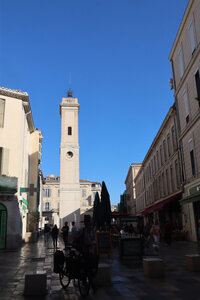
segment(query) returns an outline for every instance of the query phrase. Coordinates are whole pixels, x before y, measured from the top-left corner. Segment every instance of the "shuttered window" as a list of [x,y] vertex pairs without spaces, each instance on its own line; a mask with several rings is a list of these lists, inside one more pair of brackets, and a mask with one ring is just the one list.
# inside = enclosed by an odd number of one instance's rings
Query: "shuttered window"
[[193,53],[196,47],[195,36],[194,28],[194,24],[193,21],[191,21],[188,28],[189,38],[190,43],[191,53]]
[[185,109],[185,114],[187,124],[189,121],[189,109],[188,100],[187,91],[185,90],[184,89],[183,96],[182,95]]
[[4,127],[4,121],[5,107],[5,100],[4,99],[0,99],[0,128]]
[[200,107],[200,79],[199,70],[198,70],[195,75],[196,88],[197,92],[197,98],[196,99],[198,100],[199,104]]
[[178,54],[179,66],[180,77],[182,77],[184,73],[184,69],[183,58],[183,54],[182,49],[180,49]]
[[9,149],[5,148],[0,148],[0,175],[4,175],[8,176],[9,174]]
[[196,172],[195,164],[194,151],[193,142],[191,138],[188,142],[189,146],[190,158],[191,163],[192,175],[194,176]]

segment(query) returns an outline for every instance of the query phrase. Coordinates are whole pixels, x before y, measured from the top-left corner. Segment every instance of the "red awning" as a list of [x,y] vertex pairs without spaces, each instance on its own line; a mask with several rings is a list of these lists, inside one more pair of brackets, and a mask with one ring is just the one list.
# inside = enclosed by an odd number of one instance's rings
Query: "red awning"
[[170,197],[169,198],[159,202],[145,209],[141,214],[142,215],[146,215],[152,213],[156,211],[158,211],[162,210],[163,206],[168,203],[174,199],[178,196],[182,194],[182,192],[179,192],[179,193]]

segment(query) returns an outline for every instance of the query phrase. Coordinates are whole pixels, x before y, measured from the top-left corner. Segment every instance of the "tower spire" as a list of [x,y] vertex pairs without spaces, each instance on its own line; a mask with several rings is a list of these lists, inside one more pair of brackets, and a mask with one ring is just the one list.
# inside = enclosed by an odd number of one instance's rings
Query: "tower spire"
[[73,97],[71,87],[71,72],[69,72],[69,87],[67,95],[67,97]]

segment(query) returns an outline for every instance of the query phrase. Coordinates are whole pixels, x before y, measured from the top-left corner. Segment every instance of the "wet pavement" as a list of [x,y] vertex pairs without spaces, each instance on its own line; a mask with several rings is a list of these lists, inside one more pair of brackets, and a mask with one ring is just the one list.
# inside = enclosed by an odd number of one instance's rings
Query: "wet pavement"
[[[128,300],[141,299],[151,299],[155,300],[159,299],[200,299],[200,272],[190,272],[185,269],[185,255],[200,253],[200,248],[196,243],[184,241],[179,242],[173,242],[171,246],[161,244],[159,256],[164,259],[164,266],[165,274],[164,278],[154,279],[145,278],[143,273],[142,262],[139,258],[119,260],[118,255],[118,250],[114,248],[114,258],[112,262],[112,282],[111,286],[98,289],[94,295],[91,291],[87,299],[99,299],[103,300],[112,299],[124,299]],[[18,251],[0,251],[0,299],[5,300],[18,299],[16,300],[27,299],[42,299],[46,300],[67,299],[81,299],[78,288],[71,282],[67,290],[62,289],[58,274],[53,273],[53,255],[54,251],[50,242],[46,247],[42,236],[37,243],[23,245]],[[46,296],[25,297],[23,294],[24,288],[25,274],[29,274],[44,271],[47,273],[47,292]],[[61,240],[59,244],[60,249],[64,249]],[[152,253],[147,254],[152,255]]]

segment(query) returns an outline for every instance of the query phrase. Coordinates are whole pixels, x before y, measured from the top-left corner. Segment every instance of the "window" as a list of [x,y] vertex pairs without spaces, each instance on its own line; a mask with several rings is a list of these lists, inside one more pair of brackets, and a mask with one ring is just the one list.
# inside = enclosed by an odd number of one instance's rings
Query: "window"
[[192,174],[194,176],[196,172],[195,168],[195,164],[194,151],[193,142],[191,138],[188,142],[189,144],[190,159],[191,162]]
[[160,165],[159,167],[159,154],[157,150],[157,167],[159,170]]
[[164,155],[165,162],[167,160],[166,149],[166,141],[164,139],[163,143]]
[[82,204],[82,206],[86,206],[86,201],[83,201]]
[[86,197],[86,189],[84,187],[82,190],[82,197]]
[[159,196],[161,199],[162,195],[162,189],[161,180],[161,176],[159,176]]
[[183,54],[182,49],[180,49],[178,54],[179,66],[180,77],[182,77],[184,73],[184,69],[183,58]]
[[172,126],[171,131],[172,133],[172,137],[173,147],[174,153],[177,149],[177,140],[176,135],[175,128],[176,127]]
[[200,107],[200,81],[199,70],[198,70],[195,75],[196,88],[197,92],[197,98],[196,99],[198,100],[199,104]]
[[0,175],[4,175],[8,176],[9,174],[9,149],[1,147],[0,148]]
[[43,197],[51,197],[51,189],[44,189],[43,192]]
[[156,172],[156,158],[154,154],[154,172]]
[[162,180],[163,192],[163,196],[165,196],[165,186],[164,177],[164,173],[162,173]]
[[175,160],[175,166],[176,180],[177,189],[181,188],[180,187],[179,172],[179,167],[178,160]]
[[182,94],[184,104],[185,110],[186,123],[190,122],[189,121],[189,110],[188,99],[187,92],[188,91],[184,90],[183,95]]
[[193,21],[191,21],[188,27],[189,39],[190,43],[191,53],[193,53],[196,47],[195,38],[194,26]]
[[0,128],[3,128],[4,126],[4,121],[5,107],[5,100],[4,99],[0,99]]
[[171,154],[171,145],[170,140],[170,136],[168,133],[167,137],[167,141],[168,153],[169,157]]
[[68,135],[72,135],[72,127],[68,127]]
[[162,152],[162,144],[160,147],[160,157],[161,165],[163,165]]
[[49,211],[50,209],[50,203],[49,202],[45,202],[45,211]]
[[58,189],[57,192],[57,196],[60,197],[60,189]]
[[174,183],[173,172],[173,168],[171,164],[170,169],[171,184],[172,192],[174,192]]
[[166,178],[167,190],[167,194],[171,193],[170,192],[169,187],[169,178],[168,169],[166,169]]

